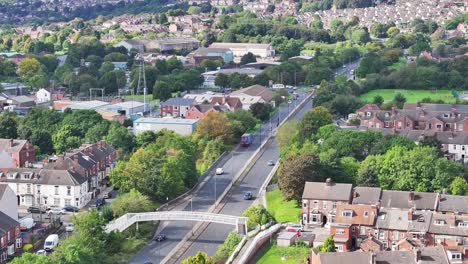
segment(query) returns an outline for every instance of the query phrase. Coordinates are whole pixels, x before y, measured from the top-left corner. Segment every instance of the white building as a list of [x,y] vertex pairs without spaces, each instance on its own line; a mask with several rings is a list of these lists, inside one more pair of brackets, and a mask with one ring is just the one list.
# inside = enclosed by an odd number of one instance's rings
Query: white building
[[91,199],[91,194],[88,190],[88,185],[86,179],[80,176],[77,172],[69,170],[58,170],[40,169],[23,168],[19,169],[9,169],[5,172],[0,172],[0,183],[6,183],[14,191],[17,198],[17,204],[24,207],[35,206],[49,206],[53,205],[62,207],[66,205],[71,205],[80,208],[87,204]]
[[266,58],[275,56],[275,50],[271,44],[246,43],[229,43],[213,42],[208,48],[217,48],[230,49],[235,57],[240,57],[250,52],[251,53],[258,57]]
[[16,195],[14,191],[6,184],[0,184],[0,211],[17,221],[18,221],[18,204]]
[[124,115],[128,118],[135,115],[139,113],[143,113],[145,110],[149,112],[149,106],[147,102],[145,105],[145,103],[137,101],[126,101],[120,103],[103,105],[103,106],[97,108],[98,110],[102,110],[114,112]]
[[204,78],[204,82],[201,86],[208,88],[212,88],[216,87],[215,82],[216,76],[221,73],[226,75],[230,75],[234,73],[238,73],[242,75],[247,75],[252,78],[262,73],[264,71],[263,70],[252,68],[234,68],[230,69],[220,69],[213,71],[208,71],[201,74]]
[[36,93],[36,103],[40,104],[41,103],[45,103],[51,101],[51,95],[50,91],[47,90],[43,88],[40,88]]
[[152,131],[157,132],[163,129],[171,130],[181,135],[191,135],[195,131],[198,119],[186,119],[164,118],[138,118],[134,123],[134,134],[137,135],[145,131]]

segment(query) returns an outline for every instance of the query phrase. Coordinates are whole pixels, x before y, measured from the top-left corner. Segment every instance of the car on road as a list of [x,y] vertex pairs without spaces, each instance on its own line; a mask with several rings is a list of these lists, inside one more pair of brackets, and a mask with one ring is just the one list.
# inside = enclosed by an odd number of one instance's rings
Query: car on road
[[110,192],[108,192],[104,194],[103,197],[105,199],[110,199],[112,196]]
[[72,223],[68,223],[70,224],[67,224],[65,228],[66,232],[73,232],[74,230],[74,224]]
[[104,198],[98,198],[96,202],[96,207],[98,208],[104,205],[105,203],[105,202]]
[[36,207],[30,207],[26,210],[30,213],[46,213],[46,210],[42,208]]
[[59,242],[59,238],[58,234],[50,234],[46,239],[44,243],[44,250],[48,252],[50,251],[57,246],[58,246]]
[[244,200],[251,200],[252,198],[252,193],[250,192],[245,192],[244,195]]
[[62,208],[67,212],[78,212],[79,210],[80,209],[74,206],[68,205]]
[[159,234],[153,239],[158,242],[162,242],[162,241],[166,240],[166,236],[163,234]]
[[267,163],[268,166],[274,166],[275,164],[276,163],[272,160],[269,160]]
[[224,172],[223,168],[217,168],[216,171],[216,175],[220,175],[224,174]]
[[47,256],[48,255],[46,251],[47,250],[42,249],[40,250],[39,250],[35,253],[38,255]]
[[343,68],[346,68],[348,66],[344,65],[343,64]]

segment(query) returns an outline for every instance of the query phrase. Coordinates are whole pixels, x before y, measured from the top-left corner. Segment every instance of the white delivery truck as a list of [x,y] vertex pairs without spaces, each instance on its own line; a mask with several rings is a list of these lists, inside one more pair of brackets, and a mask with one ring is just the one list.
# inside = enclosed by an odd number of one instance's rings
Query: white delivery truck
[[49,252],[59,244],[59,238],[58,234],[50,234],[46,239],[44,243],[44,250],[46,250],[46,252]]

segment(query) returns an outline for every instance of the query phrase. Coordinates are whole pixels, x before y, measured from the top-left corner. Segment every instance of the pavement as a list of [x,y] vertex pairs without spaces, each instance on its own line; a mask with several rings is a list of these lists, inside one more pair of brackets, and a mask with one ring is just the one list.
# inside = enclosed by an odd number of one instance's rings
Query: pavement
[[[264,123],[253,135],[254,139],[252,145],[246,148],[239,146],[221,160],[218,166],[223,168],[225,172],[223,175],[211,175],[203,186],[191,196],[192,202],[188,201],[174,207],[169,207],[173,210],[181,210],[206,212],[213,205],[215,201],[225,190],[229,184],[236,175],[241,167],[242,168],[252,155],[259,147],[269,133],[288,115],[299,102],[303,101],[308,94],[303,92],[299,92],[299,99],[291,101],[291,104],[286,104],[273,114],[270,120]],[[191,230],[195,222],[181,221],[162,222],[156,234],[162,233],[168,237],[164,242],[158,242],[152,241],[130,260],[130,263],[143,263],[146,261],[150,261],[154,263],[158,263],[171,252],[188,232]],[[264,167],[269,159],[274,159],[275,155],[273,155],[263,163]],[[257,188],[261,186],[263,180],[259,180],[257,184]],[[228,214],[234,215],[237,213],[233,212]],[[266,152],[271,152],[269,148]],[[241,198],[243,200],[243,193]]]

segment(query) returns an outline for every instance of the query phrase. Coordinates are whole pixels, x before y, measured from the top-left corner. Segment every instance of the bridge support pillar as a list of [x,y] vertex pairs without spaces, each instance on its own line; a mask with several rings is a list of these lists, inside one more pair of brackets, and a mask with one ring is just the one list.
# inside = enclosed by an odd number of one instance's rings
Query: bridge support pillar
[[247,235],[247,228],[246,224],[242,223],[237,223],[236,225],[237,233],[240,235]]

